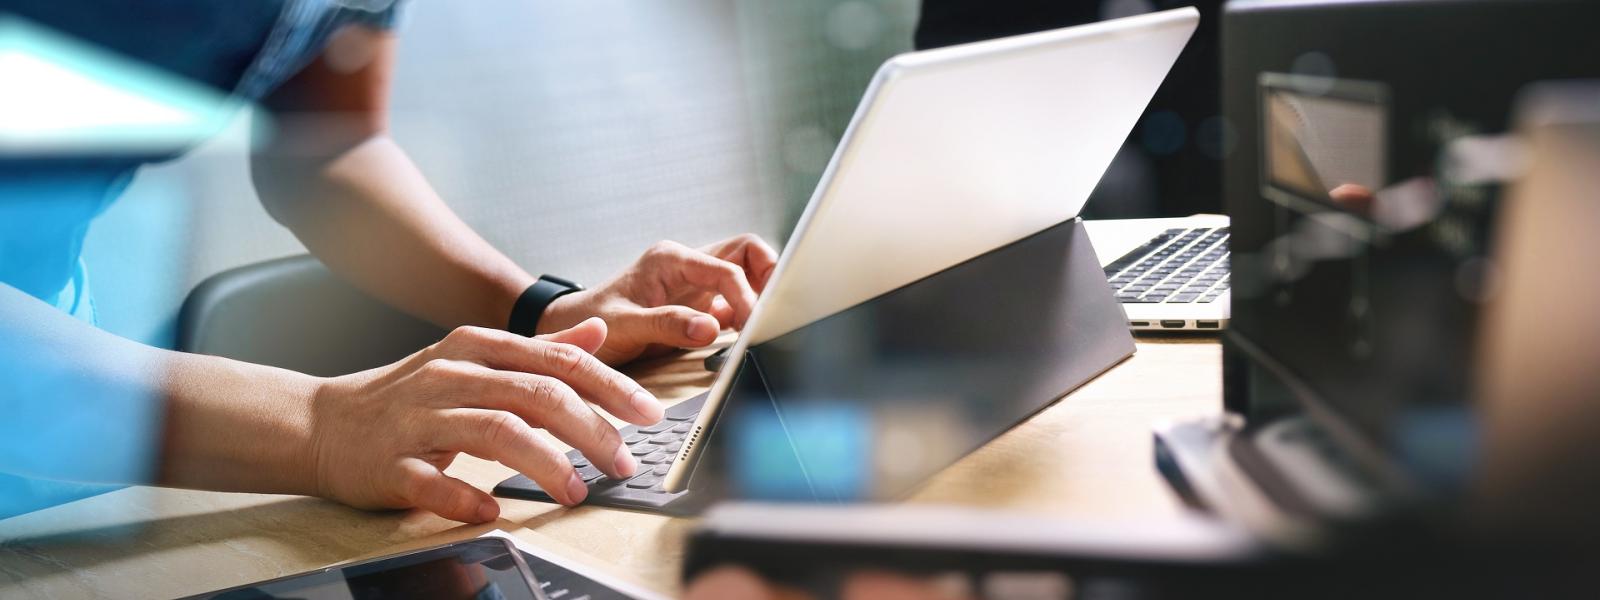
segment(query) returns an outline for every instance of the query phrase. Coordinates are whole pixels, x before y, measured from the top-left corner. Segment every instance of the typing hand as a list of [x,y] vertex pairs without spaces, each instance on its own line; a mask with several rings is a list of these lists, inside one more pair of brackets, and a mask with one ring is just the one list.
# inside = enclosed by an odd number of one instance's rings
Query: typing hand
[[604,363],[615,365],[680,347],[702,347],[713,343],[722,328],[741,329],[749,317],[759,293],[764,289],[776,263],[776,252],[758,237],[747,233],[696,250],[671,241],[658,242],[618,276],[594,288],[561,296],[551,304],[540,321],[540,331],[563,329],[595,315],[605,320],[611,333],[596,354]]
[[539,427],[578,449],[596,466],[611,477],[629,477],[638,470],[615,427],[590,408],[586,398],[620,419],[643,425],[659,422],[664,412],[658,401],[635,382],[602,363],[591,354],[607,339],[606,324],[591,318],[558,333],[528,338],[497,330],[461,327],[439,342],[392,365],[328,380],[319,387],[310,406],[312,460],[318,494],[361,508],[422,508],[457,521],[482,522],[498,518],[499,506],[489,495],[443,472],[460,452],[503,463],[530,477],[564,505],[578,504],[588,491],[565,455],[534,432]]

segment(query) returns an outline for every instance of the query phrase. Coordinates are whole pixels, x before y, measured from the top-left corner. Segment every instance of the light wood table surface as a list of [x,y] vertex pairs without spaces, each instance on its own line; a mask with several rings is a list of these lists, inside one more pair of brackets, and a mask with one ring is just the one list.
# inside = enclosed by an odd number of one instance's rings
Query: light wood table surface
[[[365,512],[310,498],[132,487],[0,522],[0,598],[164,598],[196,593],[505,529],[538,547],[668,594],[676,594],[683,542],[694,521],[635,512],[589,507],[569,508],[502,498],[502,518],[492,524],[471,527],[415,511]],[[1051,516],[1136,518],[1171,516],[1185,509],[1152,468],[1151,426],[1158,421],[1214,413],[1220,409],[1220,348],[1214,337],[1140,337],[1136,355],[932,478],[905,502],[1004,508]],[[666,401],[692,397],[709,385],[711,376],[700,367],[705,350],[637,365],[628,370]],[[1091,235],[1105,263],[1142,241],[1137,236],[1150,228],[1091,223]],[[462,456],[448,472],[485,490],[514,473],[501,465]]]

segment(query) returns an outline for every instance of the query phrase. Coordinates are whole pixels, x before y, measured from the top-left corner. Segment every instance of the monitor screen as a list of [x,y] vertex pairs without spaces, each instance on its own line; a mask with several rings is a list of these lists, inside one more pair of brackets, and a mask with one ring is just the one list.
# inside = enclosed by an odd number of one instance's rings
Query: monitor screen
[[[1484,237],[1482,214],[1467,220],[1442,210],[1425,176],[1397,181],[1389,175],[1390,149],[1398,143],[1390,129],[1390,88],[1381,82],[1264,72],[1255,79],[1255,117],[1259,143],[1258,203],[1236,217],[1234,232],[1243,228],[1244,239],[1235,241],[1233,317],[1236,345],[1257,349],[1259,365],[1309,395],[1331,401],[1314,405],[1387,456],[1412,451],[1394,444],[1433,439],[1429,431],[1457,432],[1468,391],[1464,385],[1477,297],[1468,271],[1481,250]],[[1472,239],[1470,247],[1454,247],[1438,237],[1446,226],[1459,227]],[[1402,460],[1423,463],[1433,460],[1424,456]]]
[[1269,199],[1294,207],[1304,201],[1314,207],[1333,207],[1372,220],[1376,195],[1385,183],[1388,109],[1386,87],[1378,83],[1272,73],[1262,74],[1260,89],[1264,191]]

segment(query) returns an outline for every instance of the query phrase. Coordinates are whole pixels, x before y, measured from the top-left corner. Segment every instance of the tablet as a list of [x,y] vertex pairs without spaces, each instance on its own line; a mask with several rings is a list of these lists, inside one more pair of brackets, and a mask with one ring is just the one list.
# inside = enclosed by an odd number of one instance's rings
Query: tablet
[[198,595],[190,598],[225,600],[292,598],[307,600],[353,600],[411,598],[450,600],[546,600],[521,554],[506,539],[494,537],[473,539],[284,577]]

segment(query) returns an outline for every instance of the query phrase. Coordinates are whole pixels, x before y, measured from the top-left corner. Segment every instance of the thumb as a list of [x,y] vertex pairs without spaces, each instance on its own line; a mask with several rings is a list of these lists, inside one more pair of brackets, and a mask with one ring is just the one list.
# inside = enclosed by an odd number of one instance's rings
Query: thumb
[[641,331],[650,343],[679,347],[700,347],[708,345],[715,341],[720,330],[720,326],[717,319],[711,315],[680,305],[670,305],[641,310],[634,314],[635,327]]
[[565,330],[539,336],[535,339],[551,342],[569,344],[577,346],[586,352],[592,354],[599,350],[607,338],[608,330],[605,321],[598,317],[591,317],[577,325]]

